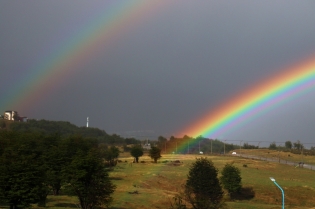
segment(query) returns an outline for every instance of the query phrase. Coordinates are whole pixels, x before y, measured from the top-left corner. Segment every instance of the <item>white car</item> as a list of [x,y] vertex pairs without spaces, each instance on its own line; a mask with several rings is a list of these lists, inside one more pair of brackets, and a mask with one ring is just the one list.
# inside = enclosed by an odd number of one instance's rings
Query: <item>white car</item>
[[237,153],[236,152],[232,152],[232,155],[236,155]]

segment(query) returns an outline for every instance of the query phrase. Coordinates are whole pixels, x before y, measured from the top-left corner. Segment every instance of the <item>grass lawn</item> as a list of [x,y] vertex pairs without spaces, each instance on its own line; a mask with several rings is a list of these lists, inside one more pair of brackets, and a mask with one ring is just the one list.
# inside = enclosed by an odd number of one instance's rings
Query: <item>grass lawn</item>
[[[236,200],[232,201],[226,196],[226,201],[228,208],[281,208],[282,199],[280,190],[273,184],[268,177],[273,176],[285,191],[285,202],[286,208],[312,208],[315,204],[315,199],[313,200],[315,193],[314,171],[276,163],[229,156],[207,156],[220,171],[226,163],[234,163],[241,171],[242,181],[244,189],[243,194]],[[145,163],[132,164],[132,166],[128,163],[120,163],[110,175],[117,186],[114,196],[113,208],[168,208],[173,196],[181,191],[181,186],[185,183],[189,167],[198,155],[164,155],[157,164],[152,163],[148,156],[140,158],[141,161],[145,161]],[[130,162],[132,158],[122,158]],[[176,160],[183,162],[181,163],[172,163]]]
[[[285,209],[306,209],[315,208],[315,184],[314,177],[315,171],[273,162],[248,159],[238,157],[220,155],[222,156],[202,156],[211,159],[220,172],[226,163],[232,163],[241,170],[243,188],[242,193],[236,200],[231,201],[227,195],[225,197],[227,208],[240,209],[281,209],[282,200],[280,191],[268,177],[274,177],[278,183],[285,191]],[[117,187],[113,195],[114,200],[110,208],[113,209],[131,209],[135,208],[148,209],[161,209],[170,208],[170,203],[173,197],[181,191],[182,187],[186,180],[189,169],[191,165],[199,155],[163,155],[156,165],[147,155],[139,159],[144,163],[128,163],[133,160],[127,153],[121,155],[120,160],[122,160],[109,174],[113,182]],[[75,197],[64,196],[48,196],[47,204],[47,208],[53,209],[72,208],[77,208],[78,202]],[[181,163],[174,163],[177,159]]]

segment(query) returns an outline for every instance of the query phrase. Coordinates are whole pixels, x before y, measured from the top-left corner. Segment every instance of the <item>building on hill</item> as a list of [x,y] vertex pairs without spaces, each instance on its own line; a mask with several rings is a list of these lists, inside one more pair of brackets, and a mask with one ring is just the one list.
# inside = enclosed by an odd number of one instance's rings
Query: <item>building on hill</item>
[[18,115],[17,111],[14,111],[8,110],[6,111],[5,111],[4,115],[4,119],[9,120],[13,120],[13,122]]
[[19,116],[17,111],[16,111],[9,110],[5,111],[4,115],[4,119],[13,121],[17,121],[26,122],[28,118],[26,117],[21,117]]

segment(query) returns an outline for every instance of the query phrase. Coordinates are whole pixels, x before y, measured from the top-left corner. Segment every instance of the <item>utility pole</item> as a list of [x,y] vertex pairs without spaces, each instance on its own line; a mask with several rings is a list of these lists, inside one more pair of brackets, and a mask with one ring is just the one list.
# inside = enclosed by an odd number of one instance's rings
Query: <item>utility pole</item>
[[166,141],[165,143],[165,155],[166,153]]
[[224,144],[224,156],[225,154],[225,142],[223,142]]
[[304,158],[303,154],[304,155],[303,153],[304,149],[303,150],[303,145],[301,145],[302,147],[302,153],[301,151],[302,154],[302,167],[304,167],[304,159],[303,158]]
[[211,155],[212,153],[212,138],[211,140]]
[[223,144],[224,142],[224,156],[225,154],[225,141],[227,140],[224,140]]
[[176,155],[177,153],[177,140],[176,142]]
[[280,164],[280,149],[278,152],[278,158]]

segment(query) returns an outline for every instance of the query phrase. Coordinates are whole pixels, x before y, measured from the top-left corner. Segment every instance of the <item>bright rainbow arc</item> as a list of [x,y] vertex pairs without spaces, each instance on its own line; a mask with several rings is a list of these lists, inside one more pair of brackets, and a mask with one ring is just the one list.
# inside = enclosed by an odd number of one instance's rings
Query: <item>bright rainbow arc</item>
[[315,63],[314,58],[289,68],[265,81],[253,88],[234,98],[233,98],[226,103],[210,112],[200,121],[186,131],[191,136],[196,137],[202,135],[202,136],[215,138],[219,136],[230,128],[238,124],[247,119],[248,119],[288,98],[290,98],[315,85]]
[[[78,66],[90,58],[94,52],[102,48],[110,46],[117,35],[122,33],[129,29],[143,17],[149,16],[155,13],[164,5],[166,1],[130,1],[123,3],[111,4],[112,12],[101,14],[89,25],[85,26],[79,34],[74,36],[69,36],[63,44],[54,52],[40,62],[31,72],[27,78],[20,81],[14,86],[0,103],[0,107],[19,110],[26,109],[61,82],[66,80],[76,71]],[[314,58],[296,65],[288,68],[281,73],[269,79],[246,92],[228,101],[221,106],[206,114],[206,116],[184,131],[187,135],[195,137],[200,135],[214,138],[252,117],[282,101],[308,89],[314,85],[315,72],[315,65]]]
[[187,149],[187,143],[189,142],[191,147],[196,146],[198,136],[208,137],[213,139],[249,120],[272,107],[280,104],[288,99],[290,99],[308,90],[315,85],[315,59],[313,56],[312,58],[293,66],[289,67],[277,74],[237,96],[229,100],[224,104],[212,110],[203,118],[195,123],[184,131],[181,131],[192,137],[178,145],[178,151],[182,152]]

